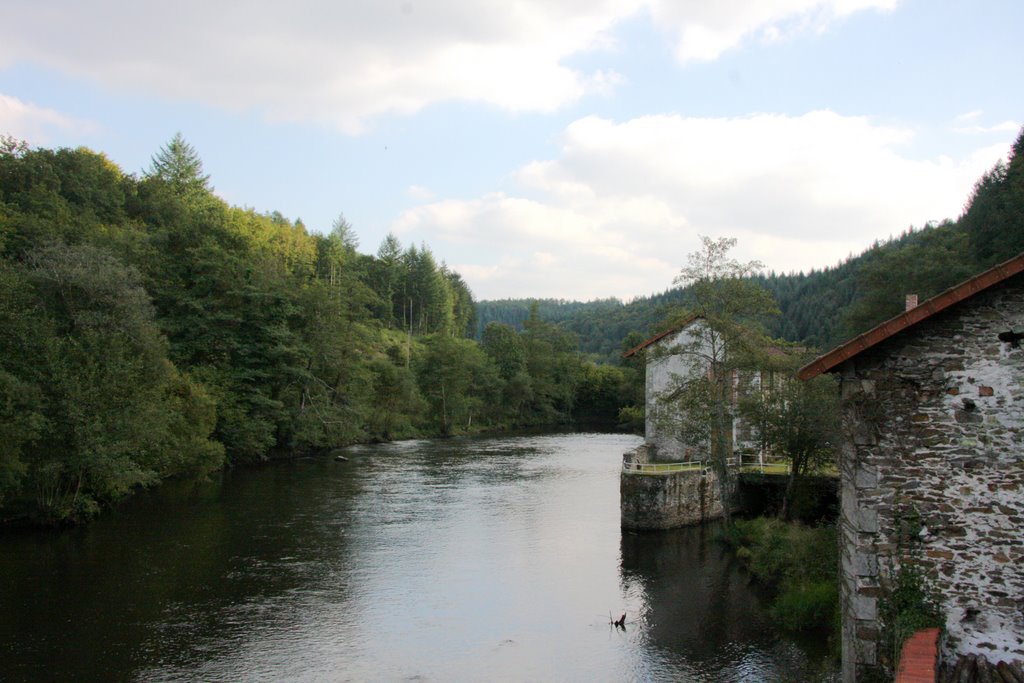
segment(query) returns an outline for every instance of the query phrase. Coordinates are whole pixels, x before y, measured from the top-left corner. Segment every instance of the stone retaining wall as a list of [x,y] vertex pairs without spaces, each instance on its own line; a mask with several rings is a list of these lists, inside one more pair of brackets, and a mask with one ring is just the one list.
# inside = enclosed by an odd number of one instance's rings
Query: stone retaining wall
[[[620,495],[621,525],[623,529],[640,530],[667,529],[696,524],[722,517],[723,511],[717,477],[714,472],[696,470],[681,472],[655,473],[638,473],[625,471],[620,474]],[[647,463],[647,445],[625,455],[629,462]]]

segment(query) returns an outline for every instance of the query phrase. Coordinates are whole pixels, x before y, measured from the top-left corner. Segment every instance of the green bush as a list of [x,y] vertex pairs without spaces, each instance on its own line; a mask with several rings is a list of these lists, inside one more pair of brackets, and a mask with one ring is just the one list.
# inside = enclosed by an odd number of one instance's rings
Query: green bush
[[838,594],[838,548],[835,528],[829,527],[810,527],[764,517],[737,521],[720,531],[718,539],[732,550],[736,558],[743,563],[756,582],[776,592],[769,611],[781,628],[797,631],[821,628],[835,632],[839,605]]
[[776,597],[770,609],[771,615],[781,627],[792,631],[807,630],[812,628],[827,627],[834,622],[839,605],[837,584],[832,580],[800,583],[786,589]]

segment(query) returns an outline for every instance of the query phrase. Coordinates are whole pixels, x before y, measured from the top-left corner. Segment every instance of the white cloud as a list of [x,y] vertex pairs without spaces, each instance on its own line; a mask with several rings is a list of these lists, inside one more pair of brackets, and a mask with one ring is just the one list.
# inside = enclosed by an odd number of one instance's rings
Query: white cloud
[[407,188],[406,193],[410,198],[419,201],[428,201],[434,199],[434,193],[428,188],[418,185],[412,185]]
[[989,126],[979,125],[978,124],[966,126],[966,125],[957,126],[953,130],[958,133],[975,135],[979,134],[1002,133],[1013,133],[1019,131],[1022,125],[1017,122],[1009,120]]
[[916,159],[905,152],[915,132],[823,110],[794,117],[768,114],[716,119],[650,116],[618,123],[593,116],[578,120],[564,130],[559,158],[529,163],[516,173],[521,197],[497,193],[475,199],[439,201],[404,212],[394,227],[445,252],[485,247],[488,255],[453,264],[461,272],[473,275],[474,288],[480,298],[535,295],[584,298],[643,295],[667,288],[688,254],[698,246],[697,234],[737,236],[741,258],[756,258],[779,272],[831,265],[869,246],[874,239],[934,220],[957,217],[975,180],[1006,151],[1006,143],[980,148],[961,159]]
[[32,62],[115,87],[146,91],[166,97],[196,100],[228,108],[254,108],[278,120],[319,120],[358,133],[368,118],[385,112],[412,113],[435,101],[458,99],[484,102],[510,110],[550,111],[593,91],[605,91],[616,82],[616,74],[605,72],[584,73],[563,65],[564,57],[601,47],[612,24],[637,10],[639,0],[487,2],[468,3],[457,0],[390,2],[329,2],[325,0],[299,0],[289,3],[189,0],[172,3],[141,3],[124,0],[100,0],[90,3],[13,0],[4,6],[5,21],[0,24],[0,68],[19,62]]
[[1008,133],[1013,134],[1021,130],[1021,123],[1013,120],[1008,120],[995,124],[985,125],[980,122],[984,114],[983,110],[972,110],[953,117],[954,124],[950,129],[956,133],[966,135],[990,135],[995,134],[1000,135]]
[[0,93],[0,133],[10,135],[17,139],[26,141],[34,145],[47,145],[51,140],[51,133],[56,130],[62,132],[88,132],[95,128],[94,124],[72,118],[54,110],[38,106],[4,94]]
[[956,122],[964,123],[978,119],[983,113],[981,110],[973,110],[968,112],[963,113],[955,117]]
[[822,31],[834,22],[857,12],[867,10],[892,10],[899,0],[729,0],[722,2],[681,3],[674,0],[650,0],[650,10],[658,24],[677,35],[676,57],[683,64],[717,59],[725,52],[758,37],[765,43],[774,43],[810,30]]
[[591,93],[609,94],[622,79],[607,68],[584,72],[566,65],[567,57],[615,46],[615,26],[642,13],[676,38],[679,61],[710,60],[758,35],[768,43],[868,8],[891,8],[896,0],[729,0],[685,4],[670,0],[525,0],[519,1],[407,0],[403,2],[299,0],[290,3],[190,0],[162,4],[101,0],[95,2],[7,0],[0,28],[0,69],[16,63],[34,63],[111,87],[146,92],[168,98],[198,101],[230,109],[253,109],[277,120],[327,122],[355,134],[373,117],[385,113],[411,114],[434,102],[450,100],[478,101],[513,111],[552,111]]

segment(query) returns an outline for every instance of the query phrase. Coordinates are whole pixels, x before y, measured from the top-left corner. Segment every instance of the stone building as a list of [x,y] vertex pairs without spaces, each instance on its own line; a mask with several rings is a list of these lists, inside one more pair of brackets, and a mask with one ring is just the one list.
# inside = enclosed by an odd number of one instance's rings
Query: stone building
[[840,375],[846,437],[840,457],[842,502],[840,515],[843,682],[852,683],[878,664],[885,626],[879,619],[880,601],[900,568],[913,565],[938,599],[945,621],[944,657],[980,652],[991,661],[1024,660],[1024,345],[1024,258],[1024,253],[910,309],[882,324],[822,356],[800,370],[801,380],[829,371]]
[[[708,347],[719,343],[702,317],[693,316],[677,326],[651,338],[627,352],[626,357],[646,352],[645,379],[645,443],[639,448],[626,454],[620,484],[621,524],[626,529],[664,529],[700,523],[723,517],[725,503],[735,506],[735,501],[723,501],[718,476],[709,462],[710,443],[688,443],[681,438],[676,426],[681,416],[680,409],[672,400],[682,382],[709,371],[708,357],[716,353]],[[753,431],[741,418],[735,418],[726,439],[734,453],[758,450],[759,444]],[[744,392],[759,390],[770,374],[753,369],[748,372],[733,372],[730,377],[733,401],[737,402]],[[668,463],[687,463],[692,466],[673,466]]]
[[[624,354],[627,358],[642,352],[646,352],[645,377],[645,443],[650,462],[682,462],[707,459],[708,444],[685,443],[678,435],[675,425],[678,408],[669,402],[682,380],[706,371],[707,363],[704,359],[708,336],[708,327],[701,316],[692,316],[682,323],[645,341]],[[757,451],[758,446],[756,436],[742,419],[735,418],[729,440],[735,450]],[[760,389],[763,374],[759,371],[733,374],[734,396],[736,400],[745,392]]]

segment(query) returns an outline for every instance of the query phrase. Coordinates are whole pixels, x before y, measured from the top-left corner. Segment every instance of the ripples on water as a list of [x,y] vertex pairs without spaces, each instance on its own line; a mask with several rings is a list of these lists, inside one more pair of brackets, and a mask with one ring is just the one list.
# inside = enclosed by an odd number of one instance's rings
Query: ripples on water
[[[746,579],[701,528],[653,534],[624,534],[619,530],[618,471],[622,453],[638,443],[636,437],[590,434],[569,435],[411,442],[348,449],[349,462],[306,460],[235,472],[217,484],[174,484],[141,497],[87,528],[57,534],[0,536],[0,679],[191,681],[195,680],[452,681],[821,681],[821,648],[807,648],[774,633]],[[625,631],[610,627],[608,615],[628,614]]]

